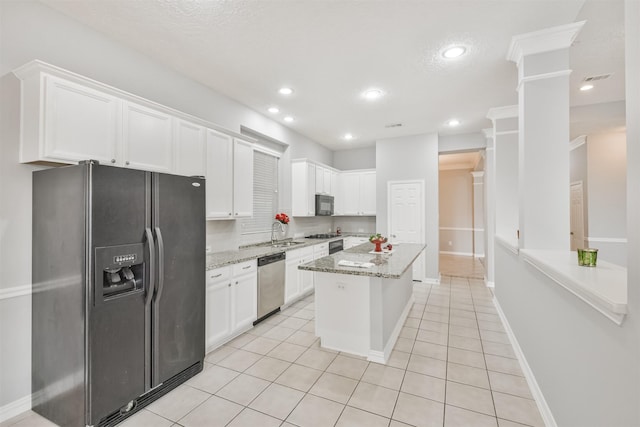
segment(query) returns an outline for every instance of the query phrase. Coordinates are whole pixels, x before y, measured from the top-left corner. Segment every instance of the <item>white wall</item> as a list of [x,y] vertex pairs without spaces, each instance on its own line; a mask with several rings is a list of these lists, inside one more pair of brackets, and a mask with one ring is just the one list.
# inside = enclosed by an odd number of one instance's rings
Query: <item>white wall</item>
[[371,169],[376,167],[376,152],[375,146],[370,147],[356,149],[333,151],[333,166],[340,170],[367,169]]
[[590,247],[599,248],[598,257],[623,266],[627,266],[626,229],[626,213],[627,161],[626,148],[627,144],[625,131],[613,133],[588,135],[587,142],[588,206],[589,223],[586,233],[588,237]]
[[472,256],[474,252],[474,234],[473,229],[474,225],[473,216],[474,211],[473,196],[473,178],[471,174],[472,169],[457,169],[453,170],[439,170],[439,179],[439,251],[461,255]]
[[388,230],[387,217],[387,182],[402,180],[425,180],[425,230],[426,256],[426,278],[431,281],[439,281],[439,233],[438,204],[433,202],[438,200],[438,137],[436,133],[384,139],[376,141],[377,197],[377,209],[376,230],[385,236]]
[[[143,97],[213,122],[237,132],[244,126],[289,145],[289,158],[305,157],[329,164],[333,162],[332,152],[284,126],[151,60],[138,52],[117,43],[38,2],[5,2],[0,2],[0,87],[2,91],[2,119],[0,131],[1,154],[0,159],[0,326],[0,416],[3,407],[30,394],[30,353],[31,215],[31,173],[36,166],[18,164],[19,100],[19,81],[9,71],[34,59],[39,59]],[[238,232],[235,224],[218,222],[207,227],[209,244],[213,235],[216,242],[227,238],[238,241]],[[284,205],[291,207],[289,191],[284,197]]]

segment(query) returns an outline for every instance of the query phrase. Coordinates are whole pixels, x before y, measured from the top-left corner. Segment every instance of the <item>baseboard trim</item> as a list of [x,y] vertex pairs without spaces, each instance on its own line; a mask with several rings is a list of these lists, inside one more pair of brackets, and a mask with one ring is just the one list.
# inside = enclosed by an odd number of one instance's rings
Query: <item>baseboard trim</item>
[[489,281],[485,279],[485,283],[487,287],[491,288],[495,288],[495,282],[491,281]]
[[434,285],[440,285],[441,281],[441,275],[439,274],[440,275],[436,278],[425,278],[422,282],[422,283]]
[[31,410],[32,404],[32,395],[28,395],[0,407],[0,423],[12,418],[24,412]]
[[473,257],[474,255],[473,253],[469,252],[461,252],[445,251],[441,251],[438,253],[446,255],[451,255],[464,256]]
[[413,294],[408,301],[389,338],[383,350],[384,351],[374,350],[369,350],[368,360],[377,363],[386,364],[389,358],[399,336],[402,328],[415,301]]
[[540,388],[520,346],[497,299],[494,296],[493,301],[499,316],[504,326],[506,332],[516,355],[519,361],[525,377],[546,427],[558,427],[556,422]]

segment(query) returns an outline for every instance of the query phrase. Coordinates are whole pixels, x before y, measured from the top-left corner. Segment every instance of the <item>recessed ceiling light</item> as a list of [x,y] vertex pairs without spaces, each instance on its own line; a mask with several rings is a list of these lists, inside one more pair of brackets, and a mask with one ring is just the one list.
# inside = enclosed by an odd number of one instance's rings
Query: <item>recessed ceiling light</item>
[[580,91],[587,91],[593,89],[594,86],[590,84],[585,84],[580,87]]
[[363,96],[368,100],[375,100],[383,96],[383,91],[379,89],[372,88],[367,90],[363,93]]
[[350,133],[346,133],[343,138],[346,140],[352,140],[354,138],[352,134]]
[[293,122],[294,120],[295,119],[291,116],[285,116],[283,120],[287,122]]
[[271,114],[275,114],[279,112],[280,110],[276,107],[270,107],[269,109],[268,107],[268,112],[273,113]]
[[453,127],[458,126],[460,124],[459,120],[455,119],[450,119],[447,123],[448,126]]
[[283,95],[290,95],[294,92],[292,88],[286,87],[281,87],[278,92]]
[[454,46],[446,49],[442,52],[443,57],[450,59],[456,58],[461,56],[466,52],[466,48],[463,46]]

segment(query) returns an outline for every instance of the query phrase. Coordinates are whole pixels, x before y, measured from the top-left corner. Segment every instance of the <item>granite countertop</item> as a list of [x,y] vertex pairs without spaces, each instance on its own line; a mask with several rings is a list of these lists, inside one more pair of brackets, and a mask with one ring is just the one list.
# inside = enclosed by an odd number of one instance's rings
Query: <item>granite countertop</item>
[[298,243],[292,246],[284,247],[273,247],[268,243],[253,245],[234,250],[209,253],[206,254],[206,269],[207,271],[234,264],[247,261],[268,255],[316,245],[351,236],[369,237],[361,233],[343,233],[339,236],[326,239],[310,239],[306,238],[286,239],[280,240],[279,243],[290,241]]
[[[396,279],[402,276],[424,249],[427,245],[421,244],[405,243],[393,245],[393,252],[386,254],[374,254],[368,253],[374,249],[374,245],[370,243],[364,243],[350,249],[333,254],[305,264],[300,265],[298,268],[302,270],[375,277]],[[342,260],[346,260],[356,262],[364,262],[373,263],[374,266],[367,268],[338,266],[338,263]]]

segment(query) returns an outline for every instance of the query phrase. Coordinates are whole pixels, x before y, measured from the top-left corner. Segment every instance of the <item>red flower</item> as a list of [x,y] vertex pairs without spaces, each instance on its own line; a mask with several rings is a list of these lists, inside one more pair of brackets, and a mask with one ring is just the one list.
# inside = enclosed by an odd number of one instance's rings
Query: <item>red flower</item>
[[278,213],[277,215],[276,213],[275,219],[283,224],[288,224],[290,220],[289,216],[287,214],[283,213]]

